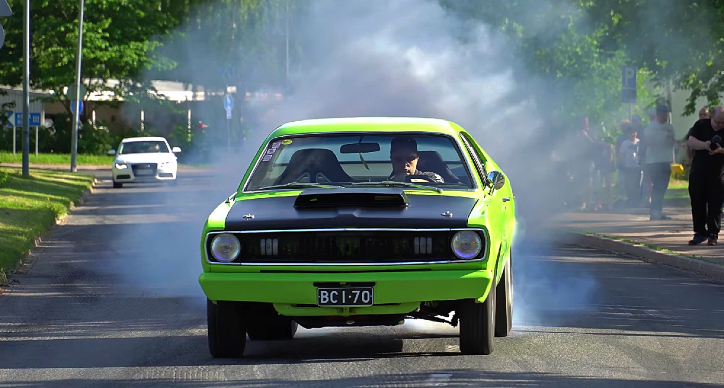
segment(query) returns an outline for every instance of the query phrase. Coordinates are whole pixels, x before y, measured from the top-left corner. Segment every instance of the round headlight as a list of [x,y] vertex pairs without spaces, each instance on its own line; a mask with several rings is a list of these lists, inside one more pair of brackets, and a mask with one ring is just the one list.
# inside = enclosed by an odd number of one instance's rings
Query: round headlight
[[239,255],[241,248],[240,242],[234,235],[225,233],[223,234],[219,234],[214,237],[211,243],[211,253],[217,261],[228,262],[235,260]]
[[457,257],[461,259],[473,259],[481,252],[483,243],[478,233],[471,231],[460,231],[454,235],[451,244],[452,250]]

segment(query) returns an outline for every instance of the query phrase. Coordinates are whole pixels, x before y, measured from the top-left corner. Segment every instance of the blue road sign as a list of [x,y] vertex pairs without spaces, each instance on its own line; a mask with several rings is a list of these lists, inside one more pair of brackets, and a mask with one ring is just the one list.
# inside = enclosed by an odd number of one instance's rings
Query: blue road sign
[[622,68],[622,89],[636,89],[637,85],[637,69],[635,66],[624,65]]
[[627,103],[636,103],[637,97],[637,69],[635,66],[625,65],[622,68],[622,102]]
[[[74,113],[75,111],[75,101],[71,101],[70,105],[71,111],[71,113]],[[79,114],[83,112],[84,105],[82,101],[80,103],[79,110]]]
[[235,109],[234,108],[234,97],[231,96],[231,94],[228,94],[224,96],[224,109],[229,110]]
[[[12,11],[9,6],[7,1],[5,0],[0,0],[0,17],[8,17],[12,16]],[[4,30],[1,24],[0,25],[0,48],[2,48],[4,44],[5,36]]]
[[234,80],[236,76],[234,67],[222,67],[219,71],[221,78],[227,81],[229,81]]
[[228,111],[232,110],[234,105],[234,100],[231,94],[226,94],[223,101],[224,105],[224,108]]
[[[34,126],[41,126],[41,113],[37,112],[29,112],[29,126],[33,127]],[[23,126],[23,116],[22,112],[15,112],[14,115],[15,127],[19,127]]]
[[7,112],[8,118],[6,125],[9,127],[13,127],[14,113],[15,112],[9,111]]
[[36,112],[34,112],[29,114],[29,126],[40,126],[41,124],[41,114]]

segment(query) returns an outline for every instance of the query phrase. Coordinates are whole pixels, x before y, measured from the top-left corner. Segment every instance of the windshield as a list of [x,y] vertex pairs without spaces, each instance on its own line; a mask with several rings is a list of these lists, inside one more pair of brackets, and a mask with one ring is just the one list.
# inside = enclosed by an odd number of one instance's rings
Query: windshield
[[450,137],[442,135],[408,134],[343,134],[324,134],[304,135],[274,139],[267,144],[261,159],[252,173],[245,189],[249,191],[286,188],[295,189],[317,185],[352,186],[365,186],[377,182],[394,185],[394,181],[411,188],[430,186],[448,189],[466,189],[473,188],[467,164],[455,142]]
[[168,153],[169,149],[164,141],[134,141],[132,142],[125,142],[120,144],[118,154],[128,154],[151,153]]

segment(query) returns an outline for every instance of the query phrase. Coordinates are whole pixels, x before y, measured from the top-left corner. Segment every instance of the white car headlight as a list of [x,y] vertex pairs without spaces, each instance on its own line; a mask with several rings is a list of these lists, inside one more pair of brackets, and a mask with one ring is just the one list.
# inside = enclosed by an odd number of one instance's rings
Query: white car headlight
[[129,166],[125,163],[122,163],[116,162],[114,165],[116,169],[127,169],[128,167]]
[[240,255],[241,245],[239,241],[234,235],[226,233],[222,234],[218,234],[213,237],[211,244],[211,252],[215,259],[222,262],[230,262],[234,260]]
[[451,248],[456,256],[461,259],[473,259],[481,252],[483,243],[478,233],[471,231],[460,231],[454,235],[451,244]]

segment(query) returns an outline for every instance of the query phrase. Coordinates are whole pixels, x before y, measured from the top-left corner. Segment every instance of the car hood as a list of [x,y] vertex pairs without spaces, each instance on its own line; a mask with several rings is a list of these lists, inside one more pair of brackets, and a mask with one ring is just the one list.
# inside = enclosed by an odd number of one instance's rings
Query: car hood
[[115,160],[115,162],[120,163],[158,163],[172,161],[176,160],[175,154],[169,153],[140,153],[138,154],[130,154],[118,155]]
[[[468,218],[478,199],[441,193],[407,194],[400,189],[363,191],[322,189],[305,191],[298,195],[270,196],[237,200],[228,212],[224,229],[237,231],[257,230],[314,229],[339,228],[463,228],[468,226]],[[392,201],[387,204],[371,203],[374,198],[380,198],[388,196]],[[400,200],[401,195],[406,205],[394,201]],[[323,203],[317,207],[313,203]]]

